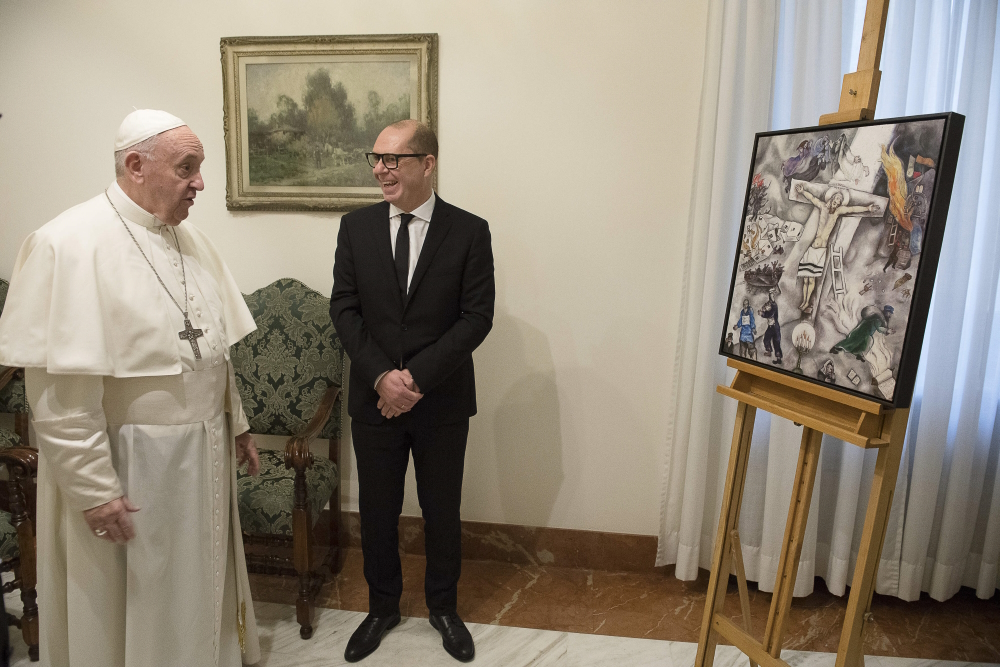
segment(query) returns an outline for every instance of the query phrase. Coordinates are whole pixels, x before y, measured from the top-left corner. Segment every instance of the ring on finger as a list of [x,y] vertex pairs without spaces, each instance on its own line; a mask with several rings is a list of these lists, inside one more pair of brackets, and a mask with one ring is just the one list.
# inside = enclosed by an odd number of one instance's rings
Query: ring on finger
[[93,533],[94,533],[95,536],[102,537],[107,534],[108,531],[103,529],[94,529]]

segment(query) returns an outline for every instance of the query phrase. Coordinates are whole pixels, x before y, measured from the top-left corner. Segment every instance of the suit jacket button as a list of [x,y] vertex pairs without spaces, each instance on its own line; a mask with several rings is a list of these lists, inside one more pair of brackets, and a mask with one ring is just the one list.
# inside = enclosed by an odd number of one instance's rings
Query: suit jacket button
[[408,331],[408,329],[406,325],[402,325],[401,329],[402,329],[403,332]]

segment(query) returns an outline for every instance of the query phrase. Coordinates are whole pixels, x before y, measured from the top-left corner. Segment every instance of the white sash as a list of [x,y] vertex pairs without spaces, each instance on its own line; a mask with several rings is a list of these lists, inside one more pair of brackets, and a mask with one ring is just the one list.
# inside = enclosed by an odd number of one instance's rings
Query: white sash
[[175,425],[209,421],[224,411],[228,379],[228,365],[221,365],[209,369],[166,376],[151,376],[128,378],[105,377],[103,404],[107,422],[113,424]]

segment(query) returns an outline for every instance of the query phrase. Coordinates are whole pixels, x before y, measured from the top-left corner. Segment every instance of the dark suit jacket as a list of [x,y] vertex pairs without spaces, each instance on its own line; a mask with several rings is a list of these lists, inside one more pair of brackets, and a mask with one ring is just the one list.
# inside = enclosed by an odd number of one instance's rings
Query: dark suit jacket
[[407,367],[424,396],[408,414],[413,425],[429,426],[457,421],[476,414],[475,378],[472,352],[485,338],[492,326],[495,294],[494,271],[490,232],[486,221],[449,204],[438,196],[405,302],[399,293],[389,231],[389,204],[384,202],[343,215],[338,236],[330,314],[352,366],[347,409],[352,418],[371,425],[386,422],[377,407],[379,397],[373,385],[384,371]]

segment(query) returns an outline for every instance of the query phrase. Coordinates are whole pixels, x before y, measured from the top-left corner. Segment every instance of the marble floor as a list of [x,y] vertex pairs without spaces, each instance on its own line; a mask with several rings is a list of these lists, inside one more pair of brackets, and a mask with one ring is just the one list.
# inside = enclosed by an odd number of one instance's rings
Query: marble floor
[[[484,667],[546,667],[550,665],[637,667],[643,666],[680,667],[693,665],[697,646],[692,643],[583,634],[481,624],[469,624],[478,649],[475,664]],[[343,649],[349,636],[364,616],[362,612],[323,609],[320,613],[313,639],[305,643],[299,638],[293,608],[273,603],[261,603],[257,606],[263,642],[268,654],[258,667],[327,667],[346,664],[343,660]],[[361,663],[367,667],[395,667],[412,665],[424,667],[451,667],[460,664],[444,652],[439,635],[425,619],[408,617],[384,639],[381,647]],[[836,655],[786,650],[782,656],[791,666],[833,667]],[[865,659],[867,667],[928,667],[974,663],[951,663],[877,657]],[[732,647],[719,647],[715,662],[716,667],[746,666],[746,658]]]
[[[459,612],[467,622],[563,633],[691,643],[697,642],[707,586],[707,574],[693,582],[678,581],[669,570],[622,573],[538,565],[520,565],[493,561],[465,560],[459,590]],[[918,658],[929,660],[1000,664],[1000,595],[982,601],[965,588],[957,596],[943,603],[924,597],[914,603],[876,594],[872,607],[872,620],[866,635],[865,654],[881,658]],[[783,648],[813,653],[836,653],[848,598],[831,595],[819,579],[813,595],[795,599],[784,635]],[[367,610],[367,590],[363,577],[360,550],[348,548],[342,572],[321,590],[319,604],[326,608],[360,612]],[[427,618],[423,597],[423,556],[403,555],[404,593],[401,605],[403,616]],[[291,605],[296,598],[297,582],[291,578],[252,576],[254,599]],[[751,586],[751,612],[755,636],[762,637],[772,596]],[[734,584],[726,610],[735,621],[739,616]]]
[[[592,667],[685,667],[693,664],[697,647],[694,643],[606,636],[531,629],[485,624],[468,624],[478,649],[475,664],[484,667],[544,667],[553,666]],[[255,604],[263,656],[257,667],[334,667],[347,664],[342,657],[347,639],[364,616],[363,612],[319,609],[314,637],[306,642],[299,638],[294,606],[259,601]],[[422,618],[406,617],[383,641],[379,649],[360,664],[370,667],[453,667],[459,664],[443,651],[439,634]],[[916,659],[866,656],[866,667],[997,667],[981,663],[932,661]],[[834,667],[835,654],[785,650],[781,657],[793,667]],[[733,667],[747,665],[746,657],[732,647],[720,646],[716,654],[715,667]],[[16,630],[12,635],[13,649],[11,667],[30,667],[27,649]],[[16,596],[4,598],[11,609],[18,607]]]
[[[504,667],[563,665],[578,667],[690,666],[693,662],[707,581],[679,582],[669,572],[615,573],[539,566],[531,567],[485,561],[464,561],[459,610],[476,640],[478,665]],[[1000,667],[1000,595],[984,602],[965,592],[944,603],[922,600],[911,604],[877,595],[873,607],[874,618],[865,647],[866,667],[946,667],[968,665]],[[343,651],[349,636],[364,617],[367,601],[359,551],[348,549],[342,573],[323,587],[312,639],[300,640],[294,610],[295,580],[276,577],[252,576],[263,657],[258,667],[327,667],[344,664]],[[404,555],[403,622],[385,638],[379,650],[360,664],[370,667],[451,666],[459,664],[444,652],[439,635],[428,624],[422,598],[423,557]],[[795,602],[785,637],[783,659],[793,666],[833,667],[845,599],[831,595],[817,581],[817,593]],[[751,591],[755,634],[761,635],[771,595]],[[716,667],[743,667],[748,660],[732,646],[719,646],[715,662]],[[17,628],[11,628],[14,667],[30,667],[26,648]],[[8,611],[20,613],[20,601],[16,593],[4,595]]]

